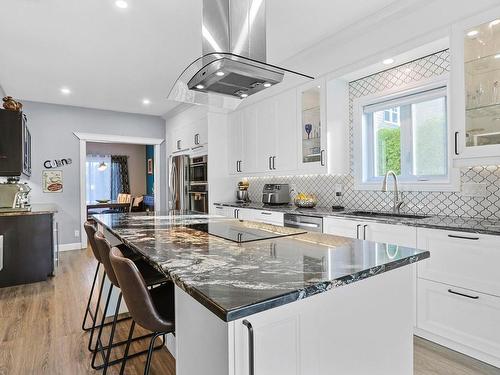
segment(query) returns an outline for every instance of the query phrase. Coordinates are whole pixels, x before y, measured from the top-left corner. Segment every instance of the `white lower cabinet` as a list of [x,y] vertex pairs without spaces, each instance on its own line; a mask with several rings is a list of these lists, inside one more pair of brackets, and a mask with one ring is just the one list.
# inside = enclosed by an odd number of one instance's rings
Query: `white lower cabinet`
[[500,274],[499,269],[500,261],[499,236],[430,229],[418,228],[418,248],[427,250],[431,252],[431,258],[427,261],[418,264],[418,277],[444,283],[484,293],[500,296]]
[[284,215],[283,213],[271,211],[254,209],[250,208],[238,208],[230,207],[219,205],[214,205],[214,213],[224,216],[232,218],[236,218],[242,220],[254,221],[259,222],[281,226],[285,225],[284,224]]
[[417,289],[418,300],[417,307],[417,330],[416,334],[450,348],[500,367],[500,298],[485,294],[437,282],[422,279],[418,279]]
[[402,225],[387,224],[374,222],[334,218],[324,218],[324,233],[347,237],[360,239],[409,247],[416,247],[416,228]]
[[430,251],[430,258],[417,264],[417,327],[416,334],[445,346],[494,365],[500,368],[500,274],[497,269],[500,262],[500,252],[498,246],[498,236],[423,228],[417,228],[417,248]]

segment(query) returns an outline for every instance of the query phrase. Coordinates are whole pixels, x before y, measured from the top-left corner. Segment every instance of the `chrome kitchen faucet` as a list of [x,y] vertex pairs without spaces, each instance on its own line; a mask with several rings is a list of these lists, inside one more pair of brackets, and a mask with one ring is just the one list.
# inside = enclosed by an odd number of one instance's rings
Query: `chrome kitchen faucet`
[[381,192],[387,192],[387,179],[389,175],[392,175],[394,179],[394,189],[393,208],[393,213],[398,214],[400,213],[400,209],[403,203],[403,202],[400,198],[398,188],[398,180],[396,175],[394,171],[389,170],[385,175],[383,180]]

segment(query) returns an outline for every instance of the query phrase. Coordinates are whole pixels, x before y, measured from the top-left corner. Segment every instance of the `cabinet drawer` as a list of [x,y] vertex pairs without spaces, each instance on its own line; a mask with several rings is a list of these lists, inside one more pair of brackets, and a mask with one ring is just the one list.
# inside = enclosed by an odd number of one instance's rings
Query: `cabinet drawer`
[[418,277],[461,287],[484,293],[500,296],[500,274],[497,269],[500,262],[500,250],[498,246],[498,237],[471,233],[457,232],[418,228],[417,234],[417,248],[430,251],[430,259],[418,263]]
[[333,218],[327,217],[329,218],[324,218],[323,223],[323,228],[324,233],[329,234],[351,238],[357,238],[358,233],[357,232],[357,225],[362,224],[358,221],[346,220]]
[[[418,291],[417,324],[418,328],[459,344],[474,351],[478,351],[494,357],[500,357],[500,298],[431,281],[419,279],[417,286]],[[473,356],[475,353],[466,350],[461,350]],[[455,348],[460,350],[460,346]]]
[[254,215],[254,220],[257,221],[265,223],[283,226],[284,224],[284,214],[280,212],[276,212],[260,210],[255,210]]

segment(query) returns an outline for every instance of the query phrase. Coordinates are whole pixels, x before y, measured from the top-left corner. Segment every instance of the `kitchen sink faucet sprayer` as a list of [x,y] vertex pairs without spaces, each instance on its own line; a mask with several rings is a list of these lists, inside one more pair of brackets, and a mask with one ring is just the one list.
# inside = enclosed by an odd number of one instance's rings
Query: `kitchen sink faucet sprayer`
[[393,211],[396,215],[400,213],[400,209],[403,203],[399,196],[398,186],[398,182],[396,174],[392,171],[390,169],[385,175],[383,180],[381,192],[387,192],[387,179],[389,175],[393,176],[394,182],[394,186]]

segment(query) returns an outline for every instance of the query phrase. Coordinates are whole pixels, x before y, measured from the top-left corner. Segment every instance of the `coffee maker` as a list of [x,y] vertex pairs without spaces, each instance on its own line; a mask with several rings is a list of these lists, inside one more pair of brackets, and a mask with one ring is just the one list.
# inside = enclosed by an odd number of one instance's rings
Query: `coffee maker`
[[9,180],[5,183],[0,183],[0,212],[17,211],[30,211],[30,204],[29,195],[31,188],[25,183],[21,183],[16,180]]

